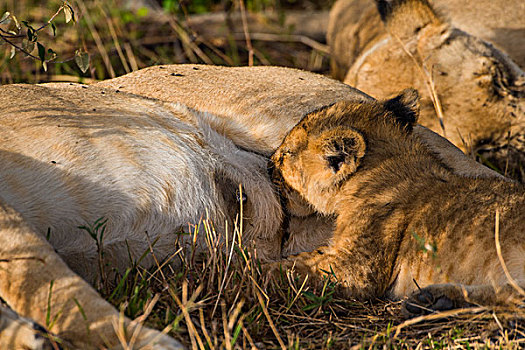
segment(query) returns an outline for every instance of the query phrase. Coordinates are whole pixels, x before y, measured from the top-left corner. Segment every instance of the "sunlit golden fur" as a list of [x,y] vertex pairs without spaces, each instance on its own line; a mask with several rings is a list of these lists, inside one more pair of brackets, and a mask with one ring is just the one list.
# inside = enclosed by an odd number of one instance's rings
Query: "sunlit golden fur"
[[[189,65],[167,65],[151,67],[113,79],[95,84],[100,87],[110,88],[168,102],[180,103],[202,112],[210,126],[242,148],[266,155],[272,154],[282,141],[287,133],[306,115],[342,100],[351,101],[364,101],[372,99],[354,88],[323,76],[295,69],[279,67],[224,67],[187,64]],[[311,250],[323,243],[331,236],[333,219],[321,216],[315,213],[300,200],[294,201],[287,196],[285,205],[289,215],[287,240],[283,248],[283,255],[287,255]],[[464,155],[446,140],[425,128],[417,126],[415,132],[423,142],[441,157],[456,173],[469,176],[498,176],[495,172],[481,166]]]
[[[502,255],[513,279],[523,288],[525,283],[525,189],[522,185],[496,178],[487,179],[458,176],[432,152],[422,145],[412,130],[417,118],[417,96],[414,90],[408,90],[393,99],[380,102],[341,102],[306,117],[289,133],[272,158],[276,166],[277,181],[297,192],[318,211],[327,215],[337,215],[336,228],[329,245],[289,258],[285,265],[318,277],[327,273],[340,282],[346,293],[354,297],[369,299],[386,295],[395,298],[401,298],[414,292],[405,310],[413,314],[424,312],[418,306],[439,310],[465,306],[472,303],[491,304],[507,301],[518,294],[511,288],[498,259],[494,237],[496,212],[500,214],[498,223]],[[420,292],[414,281],[423,288]]]
[[[332,9],[328,34],[328,40],[332,53],[332,66],[335,76],[347,83],[377,98],[386,98],[405,88],[414,87],[421,93],[421,114],[420,123],[441,134],[465,151],[477,153],[518,180],[524,178],[525,148],[525,75],[522,69],[525,65],[525,2],[518,0],[503,2],[499,1],[435,0],[432,7],[426,0],[377,0],[377,9],[372,0],[339,0]],[[432,84],[435,88],[438,103],[442,106],[444,132],[431,97]],[[494,47],[491,42],[504,51]]]
[[[255,247],[258,257],[273,260],[292,254],[312,250],[327,243],[333,233],[334,217],[318,215],[303,199],[292,192],[284,199],[286,237],[282,237],[281,205],[268,175],[267,158],[278,146],[290,130],[305,116],[339,101],[373,101],[370,97],[337,81],[307,72],[277,67],[233,68],[184,65],[154,67],[92,86],[72,84],[18,85],[0,87],[0,160],[0,202],[3,206],[2,223],[2,281],[11,281],[0,288],[0,295],[19,313],[44,324],[47,292],[53,280],[52,310],[67,310],[60,314],[51,330],[80,348],[105,346],[113,347],[117,344],[112,323],[119,317],[116,311],[96,294],[75,272],[92,282],[99,278],[95,241],[79,225],[92,224],[101,217],[108,219],[103,246],[105,263],[121,271],[129,265],[128,246],[134,260],[148,249],[150,242],[155,242],[153,249],[158,260],[170,255],[180,246],[187,246],[192,238],[182,234],[193,230],[190,226],[209,216],[218,232],[223,232],[225,219],[231,228],[242,199],[245,244]],[[434,152],[457,173],[469,176],[494,177],[495,173],[473,162],[447,141],[424,128],[414,127],[420,141]],[[143,328],[138,345],[148,344],[159,333]],[[163,335],[157,348],[171,349],[179,346]],[[88,320],[84,321],[72,298],[76,298],[87,313]],[[148,267],[153,260],[149,257],[141,262]],[[18,260],[10,258],[28,256],[38,258]],[[240,183],[246,200],[237,193]]]
[[[98,254],[95,240],[79,226],[92,224],[99,218],[108,219],[103,241],[104,261],[108,271],[115,269],[122,272],[153,245],[154,256],[161,261],[175,252],[178,246],[188,247],[192,244],[194,225],[209,217],[217,233],[224,233],[226,220],[231,231],[238,216],[240,184],[246,199],[243,204],[243,237],[248,245],[256,245],[259,258],[280,258],[280,238],[281,210],[279,200],[267,175],[267,158],[240,149],[205,123],[201,113],[178,104],[170,104],[104,89],[71,84],[7,85],[0,88],[0,161],[0,196],[2,204],[19,212],[29,227],[22,233],[35,240],[34,244],[16,237],[16,233],[2,232],[1,257],[7,259],[19,256],[36,256],[49,261],[39,268],[40,260],[7,261],[1,270],[3,283],[0,289],[0,294],[17,312],[44,324],[47,293],[52,279],[56,289],[53,310],[62,312],[51,330],[82,348],[103,346],[106,337],[110,347],[118,344],[111,322],[118,318],[118,313],[71,271],[67,266],[91,283],[99,279]],[[89,315],[89,322],[83,322],[72,297],[77,299]],[[144,329],[144,335],[137,344],[146,345],[154,331]],[[161,335],[162,348],[174,348],[175,342]],[[152,255],[141,261],[142,266],[153,266]],[[199,232],[197,246],[204,244],[205,233]],[[2,215],[3,220],[13,221]]]
[[170,102],[180,103],[196,110],[207,113],[207,121],[215,130],[224,134],[238,145],[265,155],[270,155],[279,146],[287,132],[306,114],[341,100],[361,100],[370,98],[365,94],[349,86],[317,74],[290,68],[276,67],[227,67],[187,64],[189,65],[166,65],[149,67],[117,78],[96,83],[97,87],[104,87]]

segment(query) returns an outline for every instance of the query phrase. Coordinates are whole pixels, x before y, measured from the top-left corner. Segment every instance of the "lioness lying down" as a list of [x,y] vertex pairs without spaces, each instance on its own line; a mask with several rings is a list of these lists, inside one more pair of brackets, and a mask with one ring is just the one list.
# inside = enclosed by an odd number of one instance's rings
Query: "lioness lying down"
[[[105,262],[121,271],[129,265],[128,245],[133,259],[142,254],[157,239],[153,249],[158,260],[170,255],[188,240],[188,224],[195,224],[208,215],[220,233],[226,220],[231,225],[237,215],[238,199],[242,199],[244,208],[245,243],[256,248],[258,257],[276,260],[282,255],[311,250],[331,239],[333,218],[322,217],[290,200],[285,209],[293,213],[286,243],[281,254],[281,206],[267,173],[267,158],[251,151],[269,154],[279,145],[288,131],[306,115],[341,100],[374,102],[370,97],[339,82],[310,73],[284,68],[224,68],[188,65],[150,68],[106,83],[119,83],[116,88],[70,84],[16,85],[0,87],[0,156],[3,165],[0,169],[1,239],[0,295],[18,313],[45,325],[49,288],[53,280],[50,318],[58,316],[52,331],[76,348],[118,348],[120,341],[115,334],[114,323],[119,316],[76,272],[91,282],[99,278],[96,243],[79,225],[91,224],[101,217],[108,219],[104,242]],[[444,139],[421,127],[415,127],[413,131],[457,173],[480,176],[498,176],[469,159]],[[6,323],[0,329],[0,348],[41,348],[42,340],[38,336],[33,345],[27,345],[27,336],[19,328],[20,321],[3,312],[0,319]],[[179,347],[174,341],[152,330],[142,328],[134,346],[150,345],[154,349],[171,349]],[[128,83],[150,98],[127,94]],[[130,337],[137,326],[126,321]],[[239,198],[238,187],[242,182],[245,198]],[[154,263],[150,257],[141,262],[146,267]],[[86,311],[86,321],[76,303]],[[35,331],[33,325],[28,324],[27,332]],[[180,102],[195,108],[189,108],[171,102]]]
[[[327,215],[337,215],[335,232],[330,244],[309,253],[303,253],[291,258],[284,264],[315,275],[326,273],[335,277],[349,295],[360,298],[371,298],[385,295],[396,298],[412,294],[406,308],[409,313],[418,313],[424,310],[441,310],[476,304],[495,304],[517,294],[509,284],[509,277],[525,288],[525,186],[503,180],[461,177],[455,174],[419,142],[412,131],[418,116],[416,90],[407,90],[391,100],[365,103],[343,101],[305,117],[287,136],[272,158],[276,167],[277,177],[283,184],[298,192],[316,210]],[[511,277],[506,276],[497,255],[496,243],[501,244],[501,253]],[[495,243],[495,231],[500,233]],[[417,285],[424,287],[419,292]]]
[[[51,319],[57,318],[52,331],[76,348],[116,348],[121,345],[114,328],[119,318],[118,312],[106,302],[83,280],[74,271],[90,282],[95,282],[100,276],[96,241],[80,225],[92,224],[102,217],[108,220],[103,241],[104,265],[122,272],[152,247],[156,258],[162,260],[173,254],[179,246],[191,246],[193,228],[189,226],[209,216],[218,232],[224,233],[225,221],[232,228],[237,216],[240,183],[246,196],[244,207],[244,234],[247,244],[256,245],[261,258],[279,259],[281,207],[267,174],[267,158],[242,150],[204,124],[201,114],[180,105],[166,104],[141,97],[73,84],[50,84],[45,86],[31,85],[8,85],[0,87],[0,161],[1,234],[0,239],[0,296],[18,313],[45,324],[49,292],[52,283]],[[178,349],[177,342],[155,331],[143,327],[135,341],[135,347],[150,346],[155,349]],[[126,321],[130,339],[138,327]],[[151,255],[140,263],[146,267],[154,265]],[[197,237],[197,245],[202,244],[204,236],[201,232]],[[78,308],[85,310],[86,320]]]
[[[525,22],[525,4],[522,0],[502,1],[433,0],[436,9],[426,0],[376,0],[377,8],[372,0],[339,0],[331,10],[328,39],[332,54],[334,75],[345,82],[377,98],[386,98],[406,88],[415,87],[421,94],[421,124],[444,136],[466,152],[479,155],[510,176],[517,179],[525,179],[525,72],[511,58],[488,42],[474,36],[482,30],[485,34],[484,38],[498,38],[497,44],[507,39],[503,46],[512,50],[524,66]],[[478,31],[472,32],[475,23],[488,28],[477,27]],[[509,33],[521,33],[515,37]]]

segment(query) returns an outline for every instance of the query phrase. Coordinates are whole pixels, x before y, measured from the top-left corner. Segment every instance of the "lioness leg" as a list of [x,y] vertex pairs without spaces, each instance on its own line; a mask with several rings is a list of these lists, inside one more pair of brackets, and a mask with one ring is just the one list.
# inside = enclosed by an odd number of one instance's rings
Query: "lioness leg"
[[52,343],[46,336],[46,330],[39,325],[32,321],[21,317],[11,310],[0,305],[0,349],[16,349],[39,350],[49,350],[54,349]]
[[[69,343],[75,348],[92,349],[105,347],[118,348],[122,345],[115,331],[118,324],[119,314],[111,305],[101,298],[93,288],[70,270],[46,241],[27,226],[21,216],[11,208],[0,205],[0,295],[17,313],[31,318],[44,325],[47,320],[54,322],[50,330]],[[154,330],[142,328],[134,345],[146,349],[178,349],[182,348],[178,342]],[[133,334],[134,328],[128,319],[123,319],[127,331],[123,338],[128,342]]]
[[475,305],[488,305],[507,304],[513,301],[518,302],[525,297],[520,295],[511,285],[506,285],[497,289],[489,285],[473,285],[445,284],[436,284],[425,287],[414,293],[404,302],[403,309],[404,316],[411,317],[423,314],[427,314],[436,311],[443,311],[458,308],[471,307]]

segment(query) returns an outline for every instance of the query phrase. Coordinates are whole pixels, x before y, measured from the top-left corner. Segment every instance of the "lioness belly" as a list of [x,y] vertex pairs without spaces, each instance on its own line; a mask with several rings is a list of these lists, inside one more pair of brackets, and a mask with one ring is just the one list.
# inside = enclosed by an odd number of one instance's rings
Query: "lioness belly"
[[[191,118],[182,111],[172,113],[143,101],[129,106],[120,103],[117,109],[112,103],[119,100],[108,97],[87,110],[74,95],[85,90],[79,87],[63,91],[58,98],[52,95],[55,90],[36,88],[28,92],[21,87],[4,88],[2,92],[11,96],[18,92],[22,98],[3,104],[0,121],[0,198],[18,211],[31,226],[49,239],[53,246],[76,271],[88,279],[96,273],[97,246],[94,237],[78,226],[88,226],[100,218],[108,219],[102,242],[112,267],[122,268],[130,264],[129,257],[137,259],[156,241],[153,248],[160,259],[175,249],[174,242],[190,230],[188,224],[198,222],[207,209],[212,217],[219,217],[221,205],[214,178],[217,160],[207,148],[200,133],[183,119]],[[33,101],[38,94],[48,94],[46,107],[33,112]]]

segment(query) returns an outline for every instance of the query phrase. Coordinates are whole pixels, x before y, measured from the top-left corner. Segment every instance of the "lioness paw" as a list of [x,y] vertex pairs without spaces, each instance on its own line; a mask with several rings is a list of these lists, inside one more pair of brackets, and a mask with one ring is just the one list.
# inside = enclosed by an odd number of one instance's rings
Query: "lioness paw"
[[49,339],[50,335],[43,327],[28,319],[19,316],[13,311],[4,307],[0,307],[0,349],[15,349],[38,350],[62,349],[56,342]]

